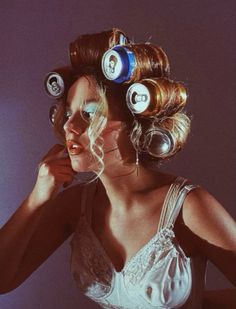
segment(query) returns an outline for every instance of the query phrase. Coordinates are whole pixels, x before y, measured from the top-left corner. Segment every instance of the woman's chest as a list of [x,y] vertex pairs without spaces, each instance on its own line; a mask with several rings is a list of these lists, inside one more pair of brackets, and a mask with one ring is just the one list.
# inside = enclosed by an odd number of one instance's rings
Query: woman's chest
[[129,214],[106,213],[100,216],[95,210],[92,218],[91,227],[98,240],[117,271],[121,270],[128,261],[157,233],[158,223],[160,214],[159,211],[152,211],[133,214],[127,215]]
[[[143,303],[141,308],[149,308],[149,305],[163,305],[164,297],[167,304],[172,304],[173,300],[178,303],[185,300],[191,288],[191,275],[189,261],[185,256],[179,247],[175,245],[175,237],[173,231],[167,228],[162,230],[157,233],[125,263],[119,271],[115,269],[113,264],[100,242],[86,221],[81,220],[79,229],[72,243],[72,273],[80,288],[84,291],[87,296],[91,297],[95,300],[103,301],[102,298],[110,303],[117,303],[118,299],[114,298],[116,294],[124,294],[123,302],[134,301],[139,305],[141,300]],[[137,308],[132,306],[128,308]]]

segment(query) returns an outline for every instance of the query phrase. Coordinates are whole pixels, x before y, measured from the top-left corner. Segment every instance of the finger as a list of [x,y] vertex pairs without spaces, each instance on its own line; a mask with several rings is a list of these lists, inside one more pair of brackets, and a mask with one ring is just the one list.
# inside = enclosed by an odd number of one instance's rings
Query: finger
[[44,162],[44,163],[41,164],[39,170],[39,174],[42,176],[51,176],[55,175],[59,173],[62,173],[70,175],[75,175],[76,172],[72,169],[71,165],[60,165],[53,163],[55,164],[49,164]]
[[63,153],[65,149],[66,150],[65,146],[64,146],[60,144],[55,144],[46,154],[42,159],[43,162],[46,158],[47,158],[53,155],[55,155],[61,152]]
[[65,184],[67,186],[69,185],[73,182],[75,178],[74,175],[58,174],[56,178],[56,183],[59,184],[63,184],[63,188]]
[[70,162],[70,159],[67,151],[65,150],[67,149],[64,149],[60,151],[49,156],[45,156],[43,160],[43,162],[51,162],[55,161],[59,159],[65,160],[69,162]]
[[49,159],[46,159],[38,164],[38,171],[42,171],[43,170],[48,171],[48,173],[52,170],[57,169],[59,167],[63,166],[72,169],[71,162],[69,158],[59,159],[54,159],[53,161],[52,157],[49,161]]
[[71,168],[71,162],[70,158],[67,157],[63,158],[58,158],[52,157],[47,159],[42,163],[45,163],[50,166],[57,166],[55,165],[62,166],[70,166]]
[[54,175],[59,174],[59,175],[61,174],[70,175],[74,176],[75,174],[74,170],[70,167],[62,166],[59,167],[57,166],[53,167],[51,167],[51,174],[56,174]]

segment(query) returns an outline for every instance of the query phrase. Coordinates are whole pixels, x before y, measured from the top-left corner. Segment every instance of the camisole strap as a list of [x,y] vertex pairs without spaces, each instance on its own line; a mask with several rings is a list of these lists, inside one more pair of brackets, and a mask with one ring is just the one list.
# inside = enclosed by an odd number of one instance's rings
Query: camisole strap
[[199,185],[187,184],[180,190],[178,198],[176,201],[176,204],[174,205],[173,206],[170,218],[168,224],[170,226],[174,226],[174,225],[182,207],[185,199],[188,193],[194,189],[199,187]]
[[97,186],[97,182],[95,180],[94,182],[88,185],[85,185],[83,191],[81,201],[81,217],[85,217],[89,224],[91,223],[92,209],[92,202],[94,195],[96,191]]
[[166,196],[161,213],[160,219],[158,227],[158,231],[163,228],[167,227],[169,228],[173,227],[174,224],[180,211],[184,201],[188,193],[195,188],[200,187],[197,185],[186,184],[187,180],[187,179],[181,177],[177,177],[176,179],[170,187]]

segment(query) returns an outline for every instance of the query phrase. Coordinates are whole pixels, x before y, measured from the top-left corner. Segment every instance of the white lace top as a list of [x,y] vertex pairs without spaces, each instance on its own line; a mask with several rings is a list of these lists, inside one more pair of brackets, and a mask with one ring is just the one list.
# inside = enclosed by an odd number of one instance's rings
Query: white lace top
[[182,206],[184,200],[188,192],[197,186],[191,185],[186,185],[186,180],[179,176],[170,187],[165,199],[157,232],[125,265],[120,272],[116,271],[112,263],[92,229],[90,223],[91,214],[87,218],[86,206],[93,197],[93,193],[91,187],[86,190],[82,197],[82,213],[75,233],[71,242],[72,249],[71,264],[71,271],[78,287],[86,295],[104,308],[125,309],[178,308],[201,308],[201,301],[204,284],[205,262],[201,257],[190,258],[186,256],[177,241],[173,230],[173,226]]

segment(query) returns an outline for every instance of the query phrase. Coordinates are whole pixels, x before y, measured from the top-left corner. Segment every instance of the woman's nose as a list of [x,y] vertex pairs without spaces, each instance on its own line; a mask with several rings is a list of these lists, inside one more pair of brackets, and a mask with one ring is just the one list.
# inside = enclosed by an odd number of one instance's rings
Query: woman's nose
[[69,133],[73,133],[77,135],[81,134],[85,129],[82,125],[82,121],[78,119],[75,119],[75,117],[70,117],[65,123],[63,127],[64,131],[68,134]]

